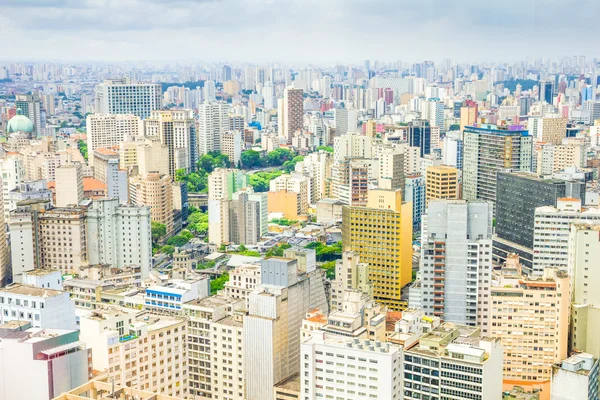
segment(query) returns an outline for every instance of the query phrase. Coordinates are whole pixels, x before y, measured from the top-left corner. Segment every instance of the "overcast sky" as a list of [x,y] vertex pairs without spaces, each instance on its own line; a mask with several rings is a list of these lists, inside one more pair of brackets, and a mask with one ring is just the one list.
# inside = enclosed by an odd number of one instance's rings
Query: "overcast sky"
[[598,56],[600,48],[600,0],[243,0],[0,0],[0,60],[70,60],[93,61],[166,60],[232,61],[302,63],[361,62],[365,59],[414,62],[429,59],[437,61],[447,58],[458,61],[515,61],[530,56],[550,57],[585,54],[590,57]]

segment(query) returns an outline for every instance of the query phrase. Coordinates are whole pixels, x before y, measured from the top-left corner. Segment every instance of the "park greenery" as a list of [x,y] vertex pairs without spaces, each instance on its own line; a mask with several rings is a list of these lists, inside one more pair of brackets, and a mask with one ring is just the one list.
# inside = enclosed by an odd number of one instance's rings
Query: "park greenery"
[[247,150],[241,153],[241,167],[245,169],[256,169],[266,167],[274,167],[283,166],[287,161],[291,161],[296,157],[295,153],[288,149],[284,148],[279,148],[267,153],[266,157],[262,157],[260,152],[253,150]]
[[305,246],[305,248],[312,249],[316,250],[316,260],[319,262],[333,261],[337,259],[341,258],[342,250],[342,242],[337,242],[332,245],[326,245],[320,242],[312,242]]
[[334,150],[333,149],[331,146],[318,146],[317,148],[317,152],[318,151],[322,150],[330,153],[333,153]]
[[230,252],[230,254],[235,254],[244,256],[255,257],[259,257],[262,255],[257,251],[249,250],[244,244],[240,244],[237,250],[235,251]]
[[296,220],[291,220],[284,218],[275,218],[271,220],[270,223],[272,223],[283,226],[291,226],[299,222]]
[[265,192],[269,191],[270,181],[278,177],[282,174],[282,171],[274,171],[272,172],[261,172],[255,173],[249,176],[249,183],[253,188],[255,192]]
[[88,146],[86,142],[82,140],[80,140],[77,143],[79,151],[87,162],[88,159]]
[[187,228],[189,231],[198,235],[206,235],[208,232],[208,213],[203,212],[200,210],[191,207],[190,213],[187,219],[188,224]]
[[320,266],[326,273],[326,277],[330,280],[334,280],[335,278],[335,271],[336,261],[329,261],[324,263]]
[[272,257],[274,256],[279,257],[283,257],[284,251],[284,250],[292,247],[291,245],[286,243],[283,243],[276,246],[275,246],[268,251],[265,256],[268,258],[268,257]]
[[215,294],[219,291],[223,289],[224,289],[225,283],[229,281],[229,276],[228,272],[224,272],[222,275],[215,279],[210,282],[211,295]]

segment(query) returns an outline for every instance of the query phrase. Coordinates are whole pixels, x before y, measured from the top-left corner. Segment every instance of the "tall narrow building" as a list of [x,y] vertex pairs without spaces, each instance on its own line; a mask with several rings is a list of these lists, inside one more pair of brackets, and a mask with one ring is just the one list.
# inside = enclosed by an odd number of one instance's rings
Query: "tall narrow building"
[[[3,191],[0,191],[0,262],[0,287],[4,286],[10,282],[12,273],[11,272],[11,258],[7,240],[6,227],[4,208]],[[0,185],[3,183],[1,173],[0,175]]]
[[423,223],[421,242],[421,287],[409,290],[421,290],[422,307],[426,314],[434,315],[452,323],[481,327],[483,335],[487,336],[489,329],[488,315],[490,306],[489,296],[492,267],[491,247],[492,243],[492,215],[491,204],[484,202],[467,202],[463,200],[436,200],[430,202]]
[[206,101],[198,107],[198,135],[199,155],[203,155],[213,151],[221,151],[222,135],[229,130],[229,122],[228,113],[229,107],[226,103],[218,102],[210,102]]
[[284,90],[284,95],[283,99],[278,100],[278,133],[281,138],[285,138],[288,144],[291,144],[292,140],[292,136],[297,130],[301,130],[303,126],[304,102],[302,89],[296,89],[289,87]]
[[412,208],[411,203],[402,203],[401,190],[370,190],[366,207],[344,206],[342,213],[342,240],[344,249],[353,251],[359,256],[361,261],[369,265],[369,278],[373,286],[373,296],[375,300],[393,309],[398,310],[405,308],[406,304],[401,299],[401,288],[411,282],[412,264]]
[[503,169],[510,169],[514,171],[531,171],[532,165],[532,138],[526,130],[521,130],[512,127],[506,128],[486,124],[478,126],[467,126],[464,130],[463,188],[463,198],[467,200],[480,200],[489,201],[495,204],[496,200],[496,178],[497,172]]

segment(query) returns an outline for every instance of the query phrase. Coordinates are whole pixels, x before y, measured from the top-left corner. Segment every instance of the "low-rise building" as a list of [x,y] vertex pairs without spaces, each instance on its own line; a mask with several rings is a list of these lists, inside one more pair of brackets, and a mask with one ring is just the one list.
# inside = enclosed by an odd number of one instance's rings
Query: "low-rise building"
[[183,313],[182,305],[191,301],[208,297],[210,293],[210,280],[205,277],[198,279],[182,280],[174,279],[163,285],[157,285],[146,288],[145,299],[145,309],[154,313],[175,315]]
[[599,391],[599,360],[590,354],[584,353],[575,353],[570,357],[552,366],[552,377],[551,400],[569,400],[573,399],[590,400],[598,399]]

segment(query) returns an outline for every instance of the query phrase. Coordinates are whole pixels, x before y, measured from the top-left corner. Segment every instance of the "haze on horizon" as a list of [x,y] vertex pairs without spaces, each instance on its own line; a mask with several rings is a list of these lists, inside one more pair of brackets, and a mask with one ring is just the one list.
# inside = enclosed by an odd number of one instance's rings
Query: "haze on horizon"
[[600,24],[595,20],[600,13],[600,2],[596,0],[506,0],[502,1],[446,0],[269,0],[4,0],[0,14],[0,34],[4,37],[0,59],[18,61],[54,60],[73,61],[197,60],[208,61],[228,60],[254,62],[272,62],[319,64],[335,62],[360,63],[365,59],[396,60],[411,62],[449,58],[459,61],[483,61],[510,62],[533,57],[553,58],[572,55],[596,56]]

